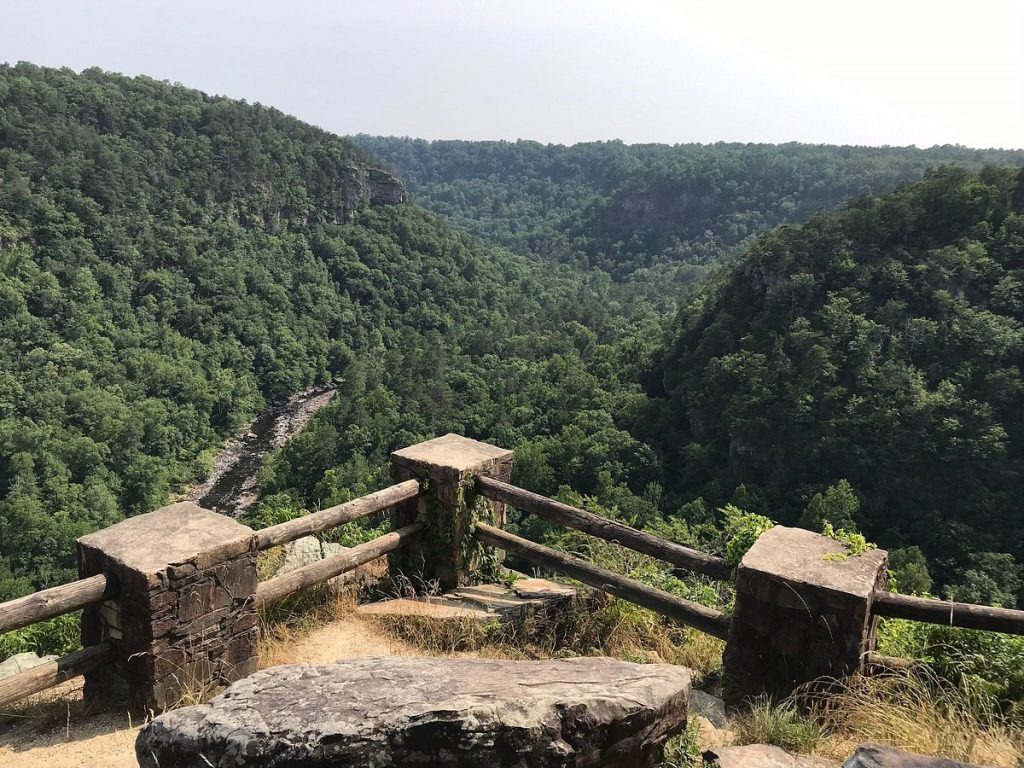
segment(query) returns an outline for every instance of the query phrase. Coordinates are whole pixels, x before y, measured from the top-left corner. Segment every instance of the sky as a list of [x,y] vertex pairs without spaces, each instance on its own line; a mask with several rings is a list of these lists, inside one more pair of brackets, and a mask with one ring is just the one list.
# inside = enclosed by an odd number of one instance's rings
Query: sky
[[785,142],[885,145],[960,144],[977,147],[1024,147],[1024,0],[619,0],[333,0],[244,0],[92,0],[5,0],[0,6],[0,60],[82,69],[94,66],[131,75],[141,74],[271,106],[339,134],[364,133],[442,139],[532,139],[551,144],[617,139],[630,143]]

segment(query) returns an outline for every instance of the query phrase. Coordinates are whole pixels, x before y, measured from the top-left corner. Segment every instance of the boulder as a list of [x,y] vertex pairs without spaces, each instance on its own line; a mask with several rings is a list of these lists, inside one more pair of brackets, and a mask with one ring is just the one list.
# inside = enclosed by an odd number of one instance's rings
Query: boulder
[[944,758],[925,756],[882,745],[871,743],[867,743],[858,747],[855,753],[844,763],[843,768],[977,768],[972,765]]
[[305,536],[284,545],[284,559],[278,571],[279,576],[320,561],[324,559],[323,543],[315,536]]
[[10,656],[0,664],[0,679],[12,676],[48,662],[54,661],[58,658],[52,655],[40,656],[33,652],[25,652]]
[[324,665],[289,665],[261,671],[235,684],[208,704],[173,711],[157,717],[140,732],[135,746],[141,768],[174,768],[256,766],[263,768],[347,766],[469,768],[584,766],[642,767],[655,765],[662,755],[665,740],[684,729],[691,674],[686,668],[669,665],[639,665],[603,658],[524,661],[414,657],[365,657]]
[[705,764],[716,766],[720,768],[833,768],[838,768],[838,764],[819,758],[803,755],[793,755],[776,746],[761,744],[723,747],[702,753]]
[[[347,552],[349,548],[336,543],[322,542],[315,536],[305,536],[284,545],[284,557],[275,575],[283,575],[334,556]],[[326,583],[337,592],[344,592],[367,580],[372,580],[380,576],[380,569],[372,563],[332,578]],[[373,561],[378,564],[386,561]]]

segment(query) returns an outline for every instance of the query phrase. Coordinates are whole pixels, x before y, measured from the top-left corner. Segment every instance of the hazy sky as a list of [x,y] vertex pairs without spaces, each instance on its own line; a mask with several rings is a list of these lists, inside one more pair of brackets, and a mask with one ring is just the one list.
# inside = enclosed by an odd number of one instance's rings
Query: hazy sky
[[1024,0],[721,0],[692,2],[573,0],[394,0],[277,1],[5,0],[0,6],[0,59],[82,69],[89,66],[177,81],[209,92],[260,101],[341,134],[364,132],[438,138],[526,138],[560,143],[617,138],[630,142],[791,141],[890,145],[959,143],[974,146],[1024,147]]

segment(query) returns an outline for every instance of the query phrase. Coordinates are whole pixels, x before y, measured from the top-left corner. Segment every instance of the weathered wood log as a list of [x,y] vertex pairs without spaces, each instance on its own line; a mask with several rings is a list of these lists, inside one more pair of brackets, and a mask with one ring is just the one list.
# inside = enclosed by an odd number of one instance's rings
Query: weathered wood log
[[113,659],[113,649],[109,640],[64,656],[54,661],[45,663],[4,679],[0,680],[0,708],[84,674]]
[[877,673],[894,672],[902,672],[913,668],[915,664],[914,660],[885,655],[874,652],[868,652],[865,658],[865,665],[869,672]]
[[0,604],[0,634],[80,609],[88,605],[108,599],[117,594],[116,582],[105,574],[100,574],[88,578],[40,591],[30,595]]
[[417,480],[409,480],[362,497],[333,507],[258,531],[259,549],[263,550],[346,523],[374,514],[402,502],[416,497],[421,489]]
[[423,523],[414,523],[354,547],[344,553],[330,557],[261,583],[257,586],[256,597],[257,608],[262,608],[300,590],[326,581],[360,566],[397,549],[423,533],[424,527]]
[[1024,635],[1024,611],[923,598],[882,591],[874,593],[871,609],[875,615],[966,628]]
[[483,543],[518,554],[522,558],[535,564],[565,574],[614,596],[637,604],[685,625],[690,626],[721,639],[726,639],[730,620],[726,615],[705,606],[679,598],[650,586],[633,580],[596,565],[567,555],[482,523],[477,523],[474,535]]
[[484,496],[594,536],[623,546],[664,561],[681,568],[719,580],[730,580],[731,570],[723,559],[661,538],[619,522],[606,519],[600,516],[488,477],[478,476],[476,482],[477,491]]

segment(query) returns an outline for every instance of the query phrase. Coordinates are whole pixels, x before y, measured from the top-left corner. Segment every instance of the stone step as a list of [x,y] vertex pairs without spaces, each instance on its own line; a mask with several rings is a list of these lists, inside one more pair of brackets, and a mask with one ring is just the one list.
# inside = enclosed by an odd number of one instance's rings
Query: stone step
[[402,617],[423,617],[440,620],[449,619],[467,619],[485,622],[496,620],[497,615],[468,603],[456,600],[444,600],[422,598],[400,598],[361,605],[356,609],[358,615]]
[[501,585],[491,584],[460,588],[446,595],[446,599],[453,599],[475,604],[486,610],[500,612],[508,610],[517,610],[523,607],[525,603],[529,604],[542,602],[535,600],[525,600]]
[[540,579],[524,579],[516,580],[513,589],[501,584],[485,584],[460,588],[444,595],[394,599],[359,606],[357,612],[364,615],[411,616],[425,616],[438,619],[453,618],[466,618],[484,621],[502,620],[511,621],[560,605],[575,597],[577,591],[572,587]]

